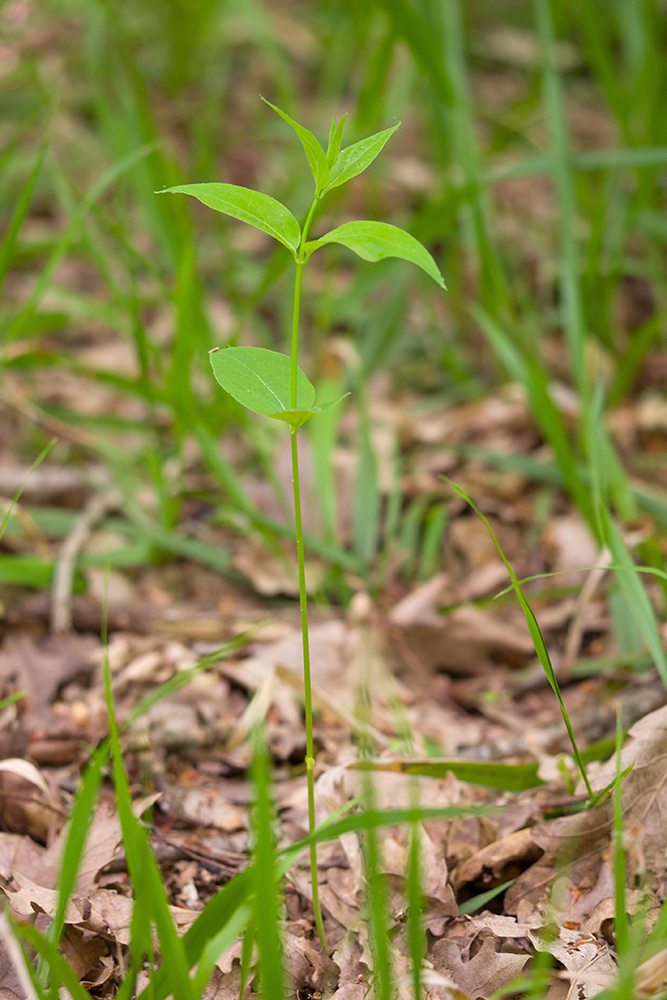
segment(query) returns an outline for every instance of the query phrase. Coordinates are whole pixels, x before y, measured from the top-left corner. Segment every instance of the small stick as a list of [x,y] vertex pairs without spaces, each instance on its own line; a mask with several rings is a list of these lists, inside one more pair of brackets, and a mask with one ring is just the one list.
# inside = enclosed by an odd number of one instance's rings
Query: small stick
[[605,545],[600,552],[596,561],[595,568],[590,571],[576,602],[574,613],[567,635],[565,651],[563,659],[558,675],[559,680],[564,681],[569,680],[573,665],[579,653],[585,627],[585,614],[594,596],[599,584],[602,580],[612,559],[609,549]]
[[56,634],[63,634],[72,630],[72,592],[76,560],[96,524],[107,511],[118,505],[119,497],[115,491],[104,494],[95,494],[88,500],[63,544],[55,568],[52,589],[51,616],[51,631]]

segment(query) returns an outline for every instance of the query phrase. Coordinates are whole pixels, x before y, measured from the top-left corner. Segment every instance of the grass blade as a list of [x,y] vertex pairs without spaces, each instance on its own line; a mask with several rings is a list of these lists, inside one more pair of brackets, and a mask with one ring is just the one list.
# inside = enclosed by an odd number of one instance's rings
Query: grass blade
[[45,962],[51,971],[53,978],[62,984],[74,1000],[90,1000],[90,995],[81,984],[79,978],[69,964],[60,953],[56,945],[39,932],[36,928],[26,924],[21,924],[17,931],[35,950]]
[[122,756],[119,731],[115,715],[108,658],[105,652],[104,677],[110,732],[110,744],[113,761],[113,771],[118,811],[129,872],[135,892],[135,902],[132,924],[132,942],[136,967],[138,955],[150,956],[152,952],[151,921],[155,922],[162,952],[163,964],[168,971],[168,976],[175,1000],[195,1000],[185,950],[169,911],[165,888],[154,856],[150,848],[146,832],[134,815],[129,783]]
[[[230,920],[219,933],[208,942],[201,957],[197,971],[193,981],[193,993],[195,998],[202,997],[220,956],[229,949],[237,937],[241,934],[248,923],[252,913],[251,908],[247,906],[239,908]],[[245,991],[243,985],[238,996],[243,997]]]
[[460,780],[500,790],[511,791],[519,791],[539,786],[542,782],[538,775],[539,763],[535,761],[524,764],[511,764],[489,761],[478,761],[429,759],[417,761],[385,761],[366,760],[350,765],[351,769],[397,772],[440,779],[451,772]]
[[471,915],[477,912],[483,908],[492,900],[501,894],[513,884],[516,879],[512,879],[504,883],[463,902],[458,904],[459,915]]
[[67,906],[74,889],[79,869],[84,852],[94,807],[103,777],[103,769],[107,761],[110,750],[109,742],[105,740],[95,751],[89,762],[71,812],[69,829],[62,857],[58,882],[58,905],[49,934],[49,939],[57,945],[64,929]]
[[51,119],[45,129],[33,167],[23,187],[7,230],[0,246],[0,293],[7,273],[14,256],[18,235],[27,216],[36,184],[40,174],[49,145],[54,117],[53,112]]
[[120,177],[153,151],[156,143],[139,147],[108,169],[92,187],[73,212],[68,225],[60,237],[31,292],[21,310],[13,321],[6,335],[8,341],[15,339],[22,333],[35,311],[50,284],[57,267],[67,252],[76,235],[85,216],[105,190]]
[[565,330],[572,377],[582,399],[586,397],[584,362],[585,329],[579,278],[579,253],[575,230],[576,201],[570,166],[569,146],[560,77],[554,60],[555,42],[550,0],[533,0],[540,47],[543,78],[543,97],[551,141],[551,161],[558,196],[561,252],[561,289]]
[[253,774],[256,799],[253,822],[255,837],[255,860],[254,869],[255,887],[253,920],[255,924],[259,955],[262,1000],[283,1000],[284,987],[282,948],[279,933],[278,886],[276,875],[276,856],[273,826],[274,820],[274,808],[271,798],[268,754],[262,735],[256,730],[254,743]]
[[624,821],[622,795],[622,767],[621,756],[624,734],[622,722],[622,712],[620,704],[617,709],[616,746],[616,777],[613,793],[613,811],[614,821],[613,844],[614,896],[615,910],[615,935],[617,952],[620,956],[627,952],[629,943],[629,930],[626,901],[626,876],[627,870],[624,843]]
[[508,571],[524,614],[535,649],[546,676],[556,696],[572,747],[574,757],[591,800],[594,796],[580,752],[578,748],[570,720],[561,695],[560,689],[547,648],[536,618],[526,599],[519,582],[497,539],[489,522],[473,500],[459,487],[444,475],[441,478],[448,483],[455,492],[470,505],[483,522],[499,554]]
[[[421,851],[420,834],[421,830],[417,819],[411,825],[410,848],[409,853],[407,879],[408,925],[408,936],[412,973],[414,1000],[421,1000],[422,996],[421,976],[422,962],[425,956],[425,936],[422,915],[425,909],[421,883]],[[418,794],[418,784],[415,790]]]
[[56,443],[58,438],[52,438],[42,450],[29,469],[24,482],[16,493],[8,506],[0,526],[0,540],[2,539],[15,507],[19,500],[32,473],[42,462]]

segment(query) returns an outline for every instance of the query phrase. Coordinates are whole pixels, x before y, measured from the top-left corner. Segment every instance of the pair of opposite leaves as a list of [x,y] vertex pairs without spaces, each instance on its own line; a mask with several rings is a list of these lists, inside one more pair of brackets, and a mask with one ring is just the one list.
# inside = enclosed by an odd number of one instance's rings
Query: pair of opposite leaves
[[[303,265],[314,251],[329,242],[343,245],[367,261],[376,262],[388,257],[397,257],[416,264],[444,289],[445,285],[436,263],[426,249],[410,234],[390,224],[371,221],[354,221],[336,228],[319,239],[302,243],[302,228],[287,207],[269,195],[237,185],[222,183],[200,183],[176,186],[159,193],[184,193],[195,197],[205,205],[264,231],[287,247],[298,264]],[[287,355],[261,348],[237,347],[211,351],[211,362],[214,375],[219,384],[237,400],[254,412],[298,426],[317,413],[330,408],[341,400],[335,400],[321,406],[314,406],[315,389],[303,372],[297,368],[296,407],[292,403],[291,364]],[[278,108],[266,101],[297,132],[305,151],[316,186],[316,199],[363,172],[377,156],[400,123],[341,150],[344,116],[338,124],[333,119],[326,153],[314,135]]]

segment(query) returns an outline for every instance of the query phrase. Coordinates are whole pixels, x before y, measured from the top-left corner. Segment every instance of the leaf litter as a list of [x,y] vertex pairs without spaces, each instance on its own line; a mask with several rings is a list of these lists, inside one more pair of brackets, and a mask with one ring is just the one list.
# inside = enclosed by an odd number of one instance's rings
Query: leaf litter
[[[312,630],[314,696],[317,709],[317,797],[322,819],[360,794],[360,773],[353,768],[359,657],[366,658],[374,694],[372,721],[366,725],[379,768],[375,774],[379,806],[408,807],[414,781],[423,804],[498,806],[497,816],[425,822],[421,840],[429,991],[433,996],[488,997],[528,969],[536,951],[549,951],[563,972],[563,996],[592,996],[614,977],[613,884],[610,867],[611,805],[550,820],[549,814],[582,792],[563,781],[570,764],[564,731],[549,694],[534,676],[532,644],[517,606],[487,600],[505,583],[497,557],[473,520],[453,501],[445,547],[447,569],[410,588],[399,580],[361,617],[318,610]],[[301,658],[298,622],[290,607],[266,620],[266,583],[247,570],[256,595],[215,585],[208,604],[180,598],[178,615],[164,616],[182,584],[169,566],[144,589],[145,630],[112,630],[109,653],[120,723],[149,692],[191,667],[220,641],[254,622],[264,622],[251,642],[142,715],[127,733],[126,746],[135,796],[153,795],[153,840],[179,929],[184,931],[219,886],[245,865],[248,854],[248,735],[254,721],[264,720],[276,768],[275,793],[284,844],[307,830],[300,689]],[[3,695],[22,690],[26,696],[0,717],[0,800],[5,830],[0,836],[1,888],[15,916],[41,923],[56,912],[55,879],[68,808],[87,749],[107,732],[101,686],[101,646],[93,633],[46,636],[38,618],[21,615],[22,597],[0,652]],[[578,679],[563,691],[576,731],[588,740],[612,735],[614,699],[622,701],[628,720],[642,707],[623,753],[622,768],[634,764],[623,785],[630,879],[644,888],[628,892],[628,906],[655,912],[666,884],[663,759],[667,752],[664,694],[648,674],[618,673],[613,690],[603,675]],[[322,956],[312,943],[312,913],[307,871],[297,865],[287,876],[286,952],[291,984],[343,1000],[363,997],[374,972],[363,919],[364,878],[357,835],[345,834],[320,852],[320,891],[333,958]],[[78,882],[67,913],[65,950],[81,979],[101,989],[118,975],[117,948],[127,947],[132,903],[115,806],[106,789],[97,808]],[[518,793],[489,791],[449,775],[418,778],[392,769],[408,725],[414,761],[463,759],[519,765],[536,760],[547,784]],[[537,551],[559,587],[582,585],[568,570],[589,571],[597,554],[579,521],[561,508],[547,522]],[[520,573],[536,569],[523,540],[521,505],[511,501],[529,485],[486,480],[484,466],[470,466],[467,474],[477,492],[485,482],[486,508]],[[409,966],[404,934],[407,833],[400,827],[381,836],[382,871],[388,893],[393,959],[397,972]],[[580,651],[600,657],[615,643],[604,589],[597,588],[579,619]],[[536,603],[556,664],[577,610],[576,597],[554,596]],[[238,986],[240,951],[222,957],[206,996],[231,996]],[[507,885],[481,912],[459,917],[459,906],[490,890]],[[588,765],[594,790],[605,788],[614,777],[614,763]],[[499,432],[508,413],[500,407],[495,427],[487,404],[479,425],[487,435]],[[263,573],[258,540],[252,556]],[[17,989],[8,965],[7,988]],[[557,937],[543,934],[556,921]],[[170,621],[167,633],[155,624]]]
[[[420,801],[430,804],[490,804],[501,808],[497,816],[425,823],[422,838],[424,921],[430,943],[425,971],[432,996],[487,997],[525,971],[536,951],[549,950],[563,972],[563,996],[594,996],[613,976],[613,881],[610,868],[611,806],[549,820],[548,814],[582,790],[566,787],[558,761],[571,768],[562,726],[547,692],[539,684],[526,685],[535,654],[517,608],[479,601],[503,583],[496,558],[473,521],[454,505],[451,568],[412,588],[395,587],[393,601],[383,599],[362,618],[318,611],[312,631],[320,819],[360,794],[359,772],[353,770],[359,656],[369,657],[375,704],[367,732],[375,746],[379,805],[409,806],[411,783],[418,782]],[[128,762],[136,794],[153,794],[153,843],[172,902],[172,915],[183,932],[219,886],[244,865],[248,854],[248,736],[253,721],[264,720],[276,766],[275,794],[285,844],[307,829],[299,684],[301,668],[299,626],[290,608],[265,623],[248,645],[146,712],[127,733]],[[51,638],[36,626],[11,629],[0,651],[0,674],[6,695],[20,689],[27,696],[3,712],[0,729],[5,758],[0,767],[2,890],[15,916],[41,922],[55,913],[55,881],[69,803],[89,746],[106,734],[101,685],[101,646],[91,632]],[[290,982],[343,999],[363,997],[374,971],[363,923],[364,880],[357,836],[346,833],[320,853],[320,891],[334,958],[323,957],[311,942],[312,916],[307,872],[298,866],[287,875],[286,948]],[[84,863],[66,917],[65,951],[82,980],[102,989],[117,975],[117,947],[127,947],[132,903],[115,807],[105,791],[95,814]],[[623,785],[630,874],[645,886],[628,894],[631,909],[650,896],[654,912],[666,881],[662,758],[667,754],[665,709],[657,708],[631,727],[621,766],[634,765]],[[146,632],[112,631],[109,655],[121,723],[147,693],[191,667],[216,644],[195,634],[186,613],[172,618],[168,636],[153,628],[160,609],[154,602]],[[417,778],[391,769],[407,721],[416,761],[458,758],[520,764],[537,759],[549,783],[520,793],[486,791],[449,775]],[[382,872],[387,886],[395,968],[409,969],[404,935],[406,832],[399,828],[381,837]],[[543,559],[554,571],[590,568],[579,521],[559,512],[544,535]],[[576,731],[585,735],[600,713],[594,699],[605,696],[605,681],[593,675],[564,689]],[[220,634],[230,635],[266,617],[261,580],[255,597],[218,597],[227,611]],[[538,614],[557,657],[576,609],[570,597],[545,601]],[[581,629],[581,643],[601,653],[610,628],[602,593],[594,593]],[[233,950],[220,963],[206,996],[231,996],[239,981],[239,954]],[[648,675],[620,675],[614,697],[631,707],[633,694],[651,689],[645,705],[665,700]],[[509,882],[488,911],[459,917],[459,904]],[[593,788],[604,789],[614,777],[614,762],[589,766]],[[508,513],[496,490],[490,491],[489,511],[501,527]],[[521,568],[521,531],[504,535]],[[216,615],[198,603],[194,620]],[[543,936],[555,918],[559,936]],[[8,966],[7,989],[17,988]]]

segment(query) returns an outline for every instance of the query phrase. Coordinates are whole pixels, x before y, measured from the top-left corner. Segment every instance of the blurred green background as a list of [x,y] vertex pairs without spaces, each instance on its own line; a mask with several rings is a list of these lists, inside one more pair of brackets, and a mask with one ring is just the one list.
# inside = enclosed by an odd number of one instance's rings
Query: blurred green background
[[[299,141],[258,97],[267,96],[325,140],[331,117],[348,112],[344,145],[402,120],[385,152],[365,175],[330,195],[313,232],[359,217],[403,226],[430,248],[446,278],[447,295],[398,260],[366,265],[339,247],[318,255],[307,272],[302,365],[324,393],[350,390],[346,406],[312,421],[305,432],[313,488],[308,550],[323,560],[322,594],[343,601],[359,581],[380,591],[396,580],[426,579],[441,567],[450,495],[436,472],[464,470],[470,457],[490,470],[521,475],[525,522],[539,524],[560,496],[576,507],[599,544],[611,547],[616,562],[630,558],[616,526],[642,525],[641,558],[664,570],[664,381],[667,118],[667,5],[661,0],[471,0],[324,0],[283,4],[250,0],[5,0],[0,10],[0,153],[2,462],[29,464],[50,436],[60,439],[47,461],[85,471],[94,465],[123,495],[110,528],[126,540],[109,551],[115,566],[131,568],[177,556],[219,571],[232,571],[236,540],[251,536],[277,557],[292,531],[280,455],[284,433],[251,416],[212,385],[206,352],[228,342],[287,348],[292,272],[289,254],[263,236],[178,198],[156,198],[154,192],[180,182],[221,180],[265,190],[303,217],[313,192]],[[412,429],[510,384],[522,387],[534,430],[516,443],[458,437],[438,463]],[[0,561],[0,582],[46,585],[52,569],[15,519]],[[75,511],[43,501],[31,514],[39,530],[55,540],[71,529]],[[629,601],[658,647],[650,605],[634,574],[621,574]],[[643,405],[663,414],[644,427],[636,414]]]

